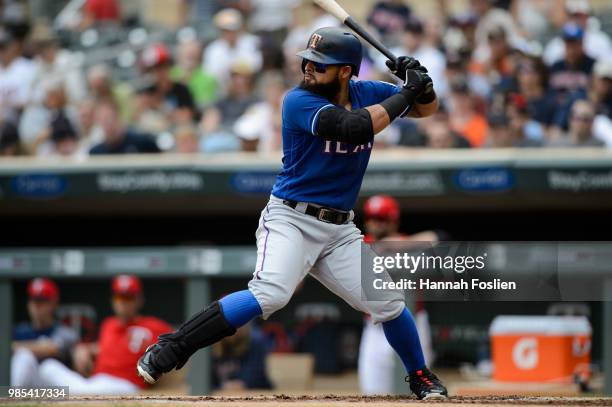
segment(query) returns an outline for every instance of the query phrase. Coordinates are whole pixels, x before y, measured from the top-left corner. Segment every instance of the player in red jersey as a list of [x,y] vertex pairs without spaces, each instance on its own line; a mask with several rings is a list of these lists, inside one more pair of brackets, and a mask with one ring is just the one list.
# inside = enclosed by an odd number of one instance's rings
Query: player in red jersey
[[54,360],[48,360],[40,364],[40,374],[47,385],[60,386],[69,386],[70,395],[134,394],[146,385],[138,376],[134,366],[147,347],[155,342],[158,336],[171,331],[171,326],[158,318],[139,315],[144,299],[141,281],[136,276],[121,275],[114,278],[112,282],[112,303],[115,315],[107,318],[101,324],[99,339],[97,343],[79,345],[75,351],[74,358],[75,371]]
[[392,197],[385,195],[377,195],[368,199],[364,204],[365,224],[365,231],[364,242],[370,243],[387,240],[391,241],[396,240],[434,243],[439,241],[439,233],[434,231],[425,231],[410,235],[399,233],[400,219],[400,210],[398,202]]

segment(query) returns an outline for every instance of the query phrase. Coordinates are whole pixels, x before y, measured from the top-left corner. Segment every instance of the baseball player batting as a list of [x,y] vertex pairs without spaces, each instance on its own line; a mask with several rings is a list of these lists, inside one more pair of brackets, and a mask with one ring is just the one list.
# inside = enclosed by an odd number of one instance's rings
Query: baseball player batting
[[181,368],[196,351],[235,333],[237,329],[259,315],[266,319],[289,302],[297,285],[308,273],[356,309],[369,314],[374,322],[382,324],[386,338],[405,365],[411,390],[419,399],[446,398],[447,391],[438,378],[426,367],[414,320],[404,303],[402,294],[384,301],[363,300],[360,279],[362,235],[353,222],[353,208],[367,167],[375,135],[399,117],[426,117],[436,111],[438,102],[426,69],[413,58],[403,57],[387,62],[391,71],[403,81],[403,87],[376,81],[353,81],[352,76],[358,76],[362,57],[362,44],[356,36],[339,28],[322,28],[312,33],[305,50],[296,54],[302,58],[303,81],[285,95],[282,111],[283,167],[272,190],[270,200],[262,212],[256,233],[258,254],[256,268],[247,289],[230,294],[199,312],[172,333],[161,335],[156,343],[149,347],[137,363],[137,371],[147,383],[154,383],[164,373]]

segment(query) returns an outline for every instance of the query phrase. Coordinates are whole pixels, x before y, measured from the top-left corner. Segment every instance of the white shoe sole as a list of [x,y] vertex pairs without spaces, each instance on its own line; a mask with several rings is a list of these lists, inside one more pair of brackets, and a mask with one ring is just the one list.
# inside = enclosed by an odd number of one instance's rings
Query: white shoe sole
[[154,384],[156,381],[153,377],[148,374],[145,370],[140,367],[140,365],[137,365],[137,369],[138,375],[142,377],[146,383],[147,382],[149,384]]
[[448,397],[440,393],[430,393],[423,398],[423,400],[436,400],[447,399]]

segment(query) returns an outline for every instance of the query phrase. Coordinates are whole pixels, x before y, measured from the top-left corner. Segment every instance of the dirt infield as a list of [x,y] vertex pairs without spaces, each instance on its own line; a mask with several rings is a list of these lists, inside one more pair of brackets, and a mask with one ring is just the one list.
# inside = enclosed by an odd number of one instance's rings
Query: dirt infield
[[[455,396],[443,401],[419,401],[413,397],[401,396],[293,396],[278,395],[274,396],[230,397],[198,396],[147,396],[125,397],[74,397],[67,400],[51,401],[54,407],[82,405],[90,407],[134,407],[158,405],[168,405],[214,407],[244,406],[253,407],[278,407],[284,405],[288,407],[318,407],[322,406],[345,407],[354,407],[358,405],[365,405],[369,407],[389,407],[400,406],[404,407],[421,406],[425,404],[434,404],[441,407],[462,404],[468,404],[474,406],[506,406],[510,405],[533,406],[612,406],[612,398],[608,397],[530,397],[516,396],[502,397],[496,396],[480,397]],[[50,401],[24,401],[0,399],[0,404],[26,406],[50,405]]]

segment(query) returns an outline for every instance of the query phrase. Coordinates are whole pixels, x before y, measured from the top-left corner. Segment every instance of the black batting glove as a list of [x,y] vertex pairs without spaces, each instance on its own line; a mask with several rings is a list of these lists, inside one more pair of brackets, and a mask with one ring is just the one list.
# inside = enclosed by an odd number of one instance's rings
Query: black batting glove
[[429,72],[426,67],[422,66],[418,60],[414,58],[406,56],[400,56],[394,61],[388,59],[385,63],[392,73],[401,80],[405,82],[406,78],[406,70],[416,70],[425,73]]
[[409,69],[405,71],[405,78],[401,93],[412,103],[423,95],[433,92],[433,83],[430,76],[420,70],[413,70]]

